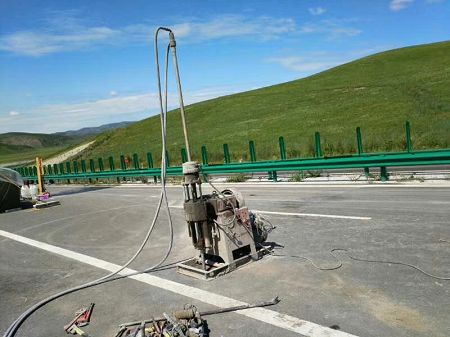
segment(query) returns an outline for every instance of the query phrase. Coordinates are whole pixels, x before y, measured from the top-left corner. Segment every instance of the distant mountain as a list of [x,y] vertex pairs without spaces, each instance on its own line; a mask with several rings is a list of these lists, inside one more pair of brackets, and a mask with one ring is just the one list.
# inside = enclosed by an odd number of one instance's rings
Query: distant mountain
[[119,128],[122,128],[134,123],[135,122],[128,121],[124,121],[122,122],[106,124],[96,127],[88,127],[82,128],[78,130],[71,130],[63,132],[54,133],[54,135],[60,135],[72,137],[84,137],[86,136],[99,134],[106,131]]
[[12,132],[0,134],[0,163],[9,163],[30,160],[38,156],[46,158],[50,157],[55,154],[84,142],[96,135],[106,131],[126,127],[134,122],[125,121],[123,122],[107,124],[96,127],[88,127],[77,130],[73,130],[49,134],[17,132]]

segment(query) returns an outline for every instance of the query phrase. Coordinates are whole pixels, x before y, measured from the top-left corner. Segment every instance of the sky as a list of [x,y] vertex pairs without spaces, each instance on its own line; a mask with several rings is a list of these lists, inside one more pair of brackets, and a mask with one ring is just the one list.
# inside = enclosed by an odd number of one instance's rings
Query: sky
[[[133,0],[76,0],[68,1],[0,0],[0,133],[16,131],[49,133],[70,130],[116,122],[139,120],[158,113],[158,107],[153,38],[155,29],[159,26],[171,27],[175,32],[184,97],[187,104],[301,78],[373,53],[405,46],[450,40],[450,0],[247,0],[173,1]],[[177,100],[174,76],[169,79],[169,105],[176,108]],[[164,51],[167,41],[162,38],[159,49]]]

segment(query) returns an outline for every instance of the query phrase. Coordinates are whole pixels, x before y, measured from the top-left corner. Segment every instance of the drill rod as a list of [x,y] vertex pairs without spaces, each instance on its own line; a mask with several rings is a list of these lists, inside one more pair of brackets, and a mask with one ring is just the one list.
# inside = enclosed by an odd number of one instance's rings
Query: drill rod
[[[230,312],[259,307],[264,307],[278,304],[280,301],[278,296],[269,301],[265,301],[256,303],[237,306],[225,308],[214,309],[209,311],[199,312],[200,316],[206,316]],[[150,320],[130,322],[120,324],[119,327],[123,328],[124,327],[139,325],[143,323],[145,324],[149,323],[154,322],[166,321],[166,318],[162,317],[158,317],[160,318],[155,318]]]

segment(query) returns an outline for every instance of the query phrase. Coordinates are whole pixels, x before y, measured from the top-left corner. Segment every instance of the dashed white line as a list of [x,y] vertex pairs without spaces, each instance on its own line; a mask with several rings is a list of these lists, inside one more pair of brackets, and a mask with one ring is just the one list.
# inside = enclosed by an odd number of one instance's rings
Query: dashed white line
[[[284,314],[264,308],[253,308],[235,312],[244,316],[249,317],[298,334],[309,337],[355,337],[355,335],[325,327],[315,323],[300,319],[296,317]],[[131,278],[158,288],[162,289],[221,308],[230,306],[245,305],[247,303],[197,288],[152,275],[146,274],[141,274],[129,277]],[[13,240],[84,263],[111,272],[117,270],[120,266],[103,260],[28,238],[12,233],[0,230],[0,235]],[[135,272],[135,270],[127,268],[119,273],[123,275]]]

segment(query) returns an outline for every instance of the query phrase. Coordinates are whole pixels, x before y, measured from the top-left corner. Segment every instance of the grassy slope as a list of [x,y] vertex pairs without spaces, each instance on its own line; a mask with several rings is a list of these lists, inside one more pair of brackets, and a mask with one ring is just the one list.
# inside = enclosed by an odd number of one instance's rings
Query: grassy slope
[[[211,160],[222,161],[222,143],[228,143],[234,159],[248,160],[248,140],[255,140],[258,159],[278,158],[278,136],[284,135],[289,157],[312,155],[314,131],[321,131],[325,155],[355,152],[355,127],[362,127],[365,151],[398,150],[404,147],[404,120],[411,120],[414,149],[427,148],[450,147],[450,42],[410,47],[381,53],[346,64],[307,78],[265,88],[219,98],[189,106],[187,110],[187,119],[194,158],[200,159],[200,146],[206,144]],[[142,159],[146,151],[151,151],[155,157],[159,157],[160,145],[160,126],[159,117],[152,117],[120,130],[103,134],[97,137],[98,145],[83,154],[83,158],[138,153]],[[168,142],[173,164],[180,161],[180,149],[183,145],[179,114],[171,112],[169,116]]]

